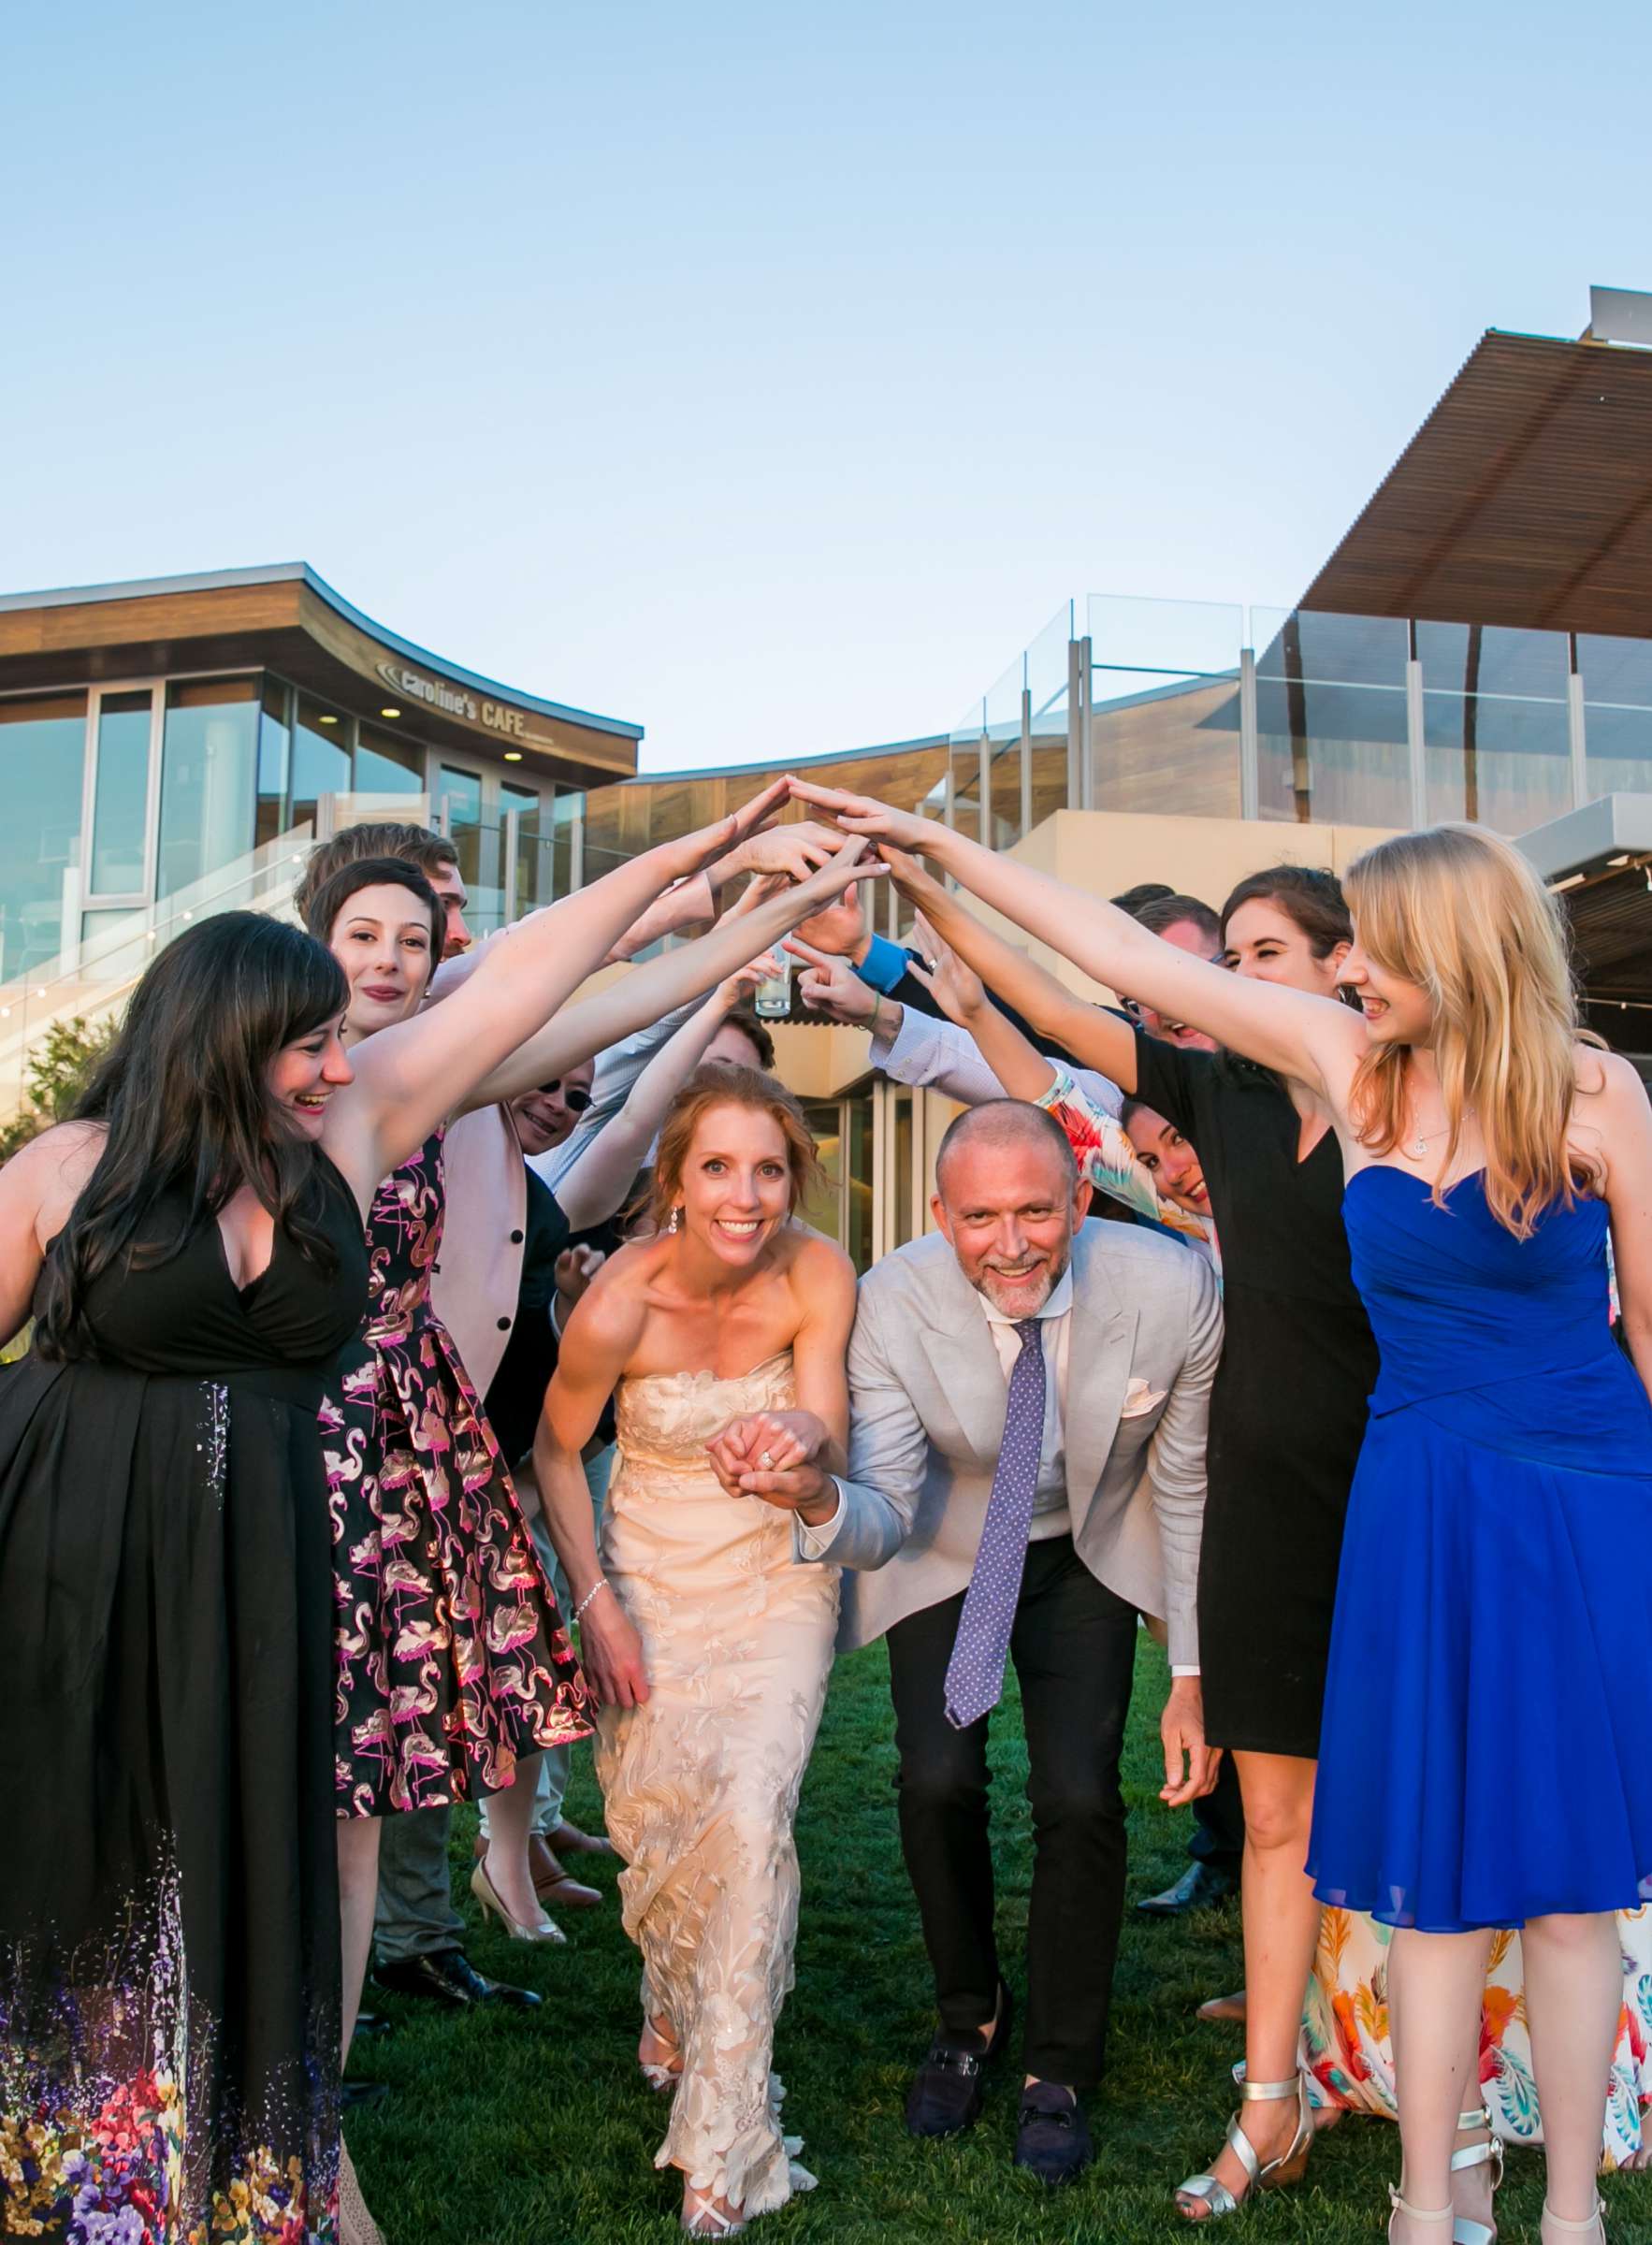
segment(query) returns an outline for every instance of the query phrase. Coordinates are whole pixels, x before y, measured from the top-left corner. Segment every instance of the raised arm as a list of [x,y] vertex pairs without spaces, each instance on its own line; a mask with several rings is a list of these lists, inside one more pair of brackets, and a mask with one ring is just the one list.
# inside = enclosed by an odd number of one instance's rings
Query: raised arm
[[587,1230],[616,1210],[650,1150],[674,1097],[702,1059],[733,1006],[750,992],[769,963],[769,953],[727,978],[652,1058],[635,1080],[622,1108],[558,1178],[556,1195],[572,1232]]
[[759,900],[730,912],[707,934],[647,961],[591,997],[554,1014],[535,1035],[473,1087],[462,1105],[471,1107],[506,1101],[555,1077],[689,1000],[699,999],[756,955],[763,954],[804,916],[867,873],[853,845],[842,846],[825,867],[796,887],[764,879],[759,890]]
[[[373,1037],[355,1057],[357,1081],[328,1115],[327,1148],[365,1198],[381,1177],[408,1157],[444,1116],[479,1099],[504,1100],[554,1076],[688,997],[701,994],[748,956],[746,947],[766,948],[787,932],[798,914],[858,876],[847,848],[812,882],[772,900],[733,931],[719,930],[630,972],[609,990],[544,1021],[584,977],[641,884],[658,886],[659,868],[638,875],[647,859],[619,869],[596,888],[625,881],[624,894],[581,919],[584,940],[577,949],[546,934],[546,921],[524,922],[485,959],[459,1002],[442,1004]],[[591,890],[567,901],[572,908],[596,893]]]
[[1196,1026],[1248,1058],[1302,1083],[1341,1113],[1353,1070],[1366,1041],[1359,1019],[1337,1001],[1239,976],[1187,954],[1147,932],[1118,908],[971,841],[961,833],[868,799],[799,782],[793,792],[833,812],[846,831],[928,857],[976,895],[1110,989],[1125,991],[1163,1014]]
[[[934,931],[979,978],[993,998],[1002,998],[1046,1037],[1130,1094],[1138,1090],[1135,1037],[1131,1025],[1118,1016],[1076,996],[1048,970],[976,919],[910,855],[896,851],[891,858],[891,874],[904,896],[915,905]],[[909,969],[918,979],[920,968]]]

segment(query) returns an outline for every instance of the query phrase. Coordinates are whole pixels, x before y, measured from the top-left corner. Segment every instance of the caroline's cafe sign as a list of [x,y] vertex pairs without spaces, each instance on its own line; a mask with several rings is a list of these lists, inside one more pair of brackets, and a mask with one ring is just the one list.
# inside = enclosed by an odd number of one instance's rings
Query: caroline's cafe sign
[[386,659],[377,665],[379,676],[399,694],[421,702],[427,705],[511,737],[528,737],[528,721],[524,713],[498,702],[474,696],[466,690],[428,677]]

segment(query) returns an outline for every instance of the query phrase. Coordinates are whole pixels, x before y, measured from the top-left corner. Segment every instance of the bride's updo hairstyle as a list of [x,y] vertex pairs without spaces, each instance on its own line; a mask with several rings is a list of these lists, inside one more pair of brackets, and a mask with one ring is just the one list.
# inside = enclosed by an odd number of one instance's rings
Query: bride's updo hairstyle
[[695,1137],[703,1116],[720,1108],[737,1107],[765,1113],[773,1119],[784,1137],[790,1182],[790,1209],[795,1217],[808,1191],[822,1180],[816,1143],[795,1096],[774,1078],[752,1069],[722,1064],[702,1065],[688,1078],[668,1110],[658,1142],[648,1211],[657,1229],[664,1229],[682,1196],[682,1180]]
[[[1567,1140],[1576,1088],[1575,1046],[1587,1036],[1580,1029],[1562,910],[1525,857],[1508,842],[1481,827],[1450,823],[1398,836],[1364,851],[1344,877],[1359,946],[1377,966],[1425,990],[1434,1016],[1431,1042],[1449,1130],[1441,1175],[1454,1167],[1467,1108],[1474,1108],[1485,1151],[1485,1195],[1495,1219],[1518,1238],[1528,1238],[1545,1208],[1572,1202],[1578,1182],[1597,1186],[1599,1178]],[[1360,1059],[1352,1103],[1361,1142],[1381,1157],[1398,1145],[1405,1122],[1405,1047],[1373,1044]]]

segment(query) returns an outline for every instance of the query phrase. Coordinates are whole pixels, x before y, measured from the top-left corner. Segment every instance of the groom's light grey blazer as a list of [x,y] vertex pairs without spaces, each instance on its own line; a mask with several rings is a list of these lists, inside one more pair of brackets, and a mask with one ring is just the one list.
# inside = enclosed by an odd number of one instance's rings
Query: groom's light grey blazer
[[[965,1589],[974,1567],[1004,1430],[1007,1386],[980,1301],[938,1232],[887,1255],[862,1280],[848,1363],[852,1405],[848,1464],[835,1531],[794,1529],[796,1556],[844,1567],[841,1649],[870,1643],[896,1622]],[[1196,1594],[1206,1483],[1205,1449],[1210,1394],[1221,1346],[1222,1314],[1214,1280],[1206,1259],[1159,1234],[1109,1222],[1086,1222],[1073,1241],[1074,1292],[1062,1418],[1074,1548],[1094,1574],[1121,1598],[1167,1623],[1171,1663],[1197,1666]]]

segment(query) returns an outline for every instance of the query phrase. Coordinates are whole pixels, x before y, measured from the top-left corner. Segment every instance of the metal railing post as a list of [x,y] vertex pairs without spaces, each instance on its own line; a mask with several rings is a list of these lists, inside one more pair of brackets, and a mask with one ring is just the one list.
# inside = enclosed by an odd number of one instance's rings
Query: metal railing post
[[1413,656],[1406,664],[1406,704],[1409,787],[1410,821],[1413,830],[1428,824],[1422,664]]
[[1567,688],[1568,733],[1571,771],[1571,800],[1572,808],[1580,807],[1590,800],[1587,770],[1585,683],[1576,667],[1576,635],[1569,635],[1569,667]]
[[1247,646],[1240,649],[1239,663],[1239,795],[1241,818],[1253,820],[1259,818],[1259,731],[1256,667],[1254,650]]
[[1032,701],[1030,686],[1023,684],[1021,698],[1019,762],[1019,839],[1023,839],[1031,832],[1033,793],[1032,781],[1031,718]]

